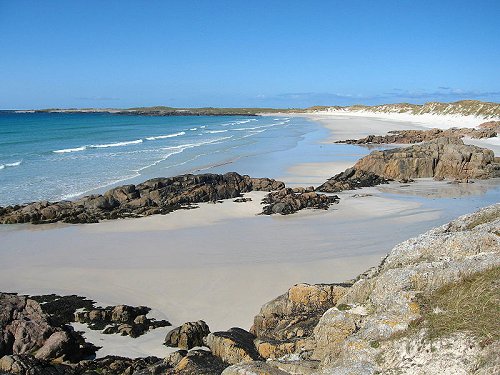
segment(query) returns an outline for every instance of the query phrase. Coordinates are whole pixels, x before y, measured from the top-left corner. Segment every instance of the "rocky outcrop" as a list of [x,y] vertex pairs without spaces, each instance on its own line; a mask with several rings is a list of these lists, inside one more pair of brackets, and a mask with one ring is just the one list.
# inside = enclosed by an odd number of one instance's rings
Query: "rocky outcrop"
[[456,138],[461,138],[466,137],[479,139],[484,138],[491,138],[496,137],[499,131],[500,125],[496,124],[499,122],[492,121],[480,125],[478,129],[470,128],[454,128],[442,130],[437,128],[428,130],[401,130],[389,131],[387,135],[382,136],[378,135],[369,135],[366,137],[359,139],[350,139],[341,141],[337,141],[334,143],[341,143],[362,145],[367,144],[410,144],[430,141],[441,137]]
[[229,364],[224,363],[220,358],[205,350],[192,350],[186,353],[173,368],[167,370],[164,374],[171,375],[220,375]]
[[[482,291],[468,280],[475,275],[490,274],[491,284],[481,284],[491,292],[484,297],[487,304],[477,306],[478,314],[462,310],[471,306],[465,300],[458,303],[453,298],[450,303],[460,316],[470,315],[474,325],[485,324],[481,311],[485,308],[493,309],[486,319],[491,320],[498,308],[498,275],[500,264],[500,203],[463,217],[396,246],[378,267],[371,269],[358,277],[353,284],[337,285],[296,285],[287,293],[266,304],[256,318],[252,332],[258,336],[254,341],[257,347],[266,337],[283,343],[300,331],[294,327],[302,315],[312,311],[317,313],[315,322],[307,325],[309,336],[304,347],[288,352],[274,352],[266,362],[256,361],[235,364],[225,370],[225,374],[368,374],[439,374],[443,373],[472,374],[485,374],[496,373],[500,367],[496,353],[500,344],[499,337],[490,321],[486,339],[476,336],[467,328],[448,328],[443,337],[434,338],[432,318],[449,312],[440,310],[439,306],[430,308],[427,301],[441,290],[456,290],[462,282],[471,296],[481,295]],[[261,357],[267,357],[259,350]]]
[[[385,373],[422,373],[421,368],[428,368],[424,373],[435,374],[443,372],[447,361],[461,371],[456,373],[471,373],[473,368],[480,365],[480,359],[483,355],[478,340],[463,332],[444,337],[441,343],[442,351],[435,354],[424,349],[433,345],[428,336],[421,300],[422,296],[429,295],[441,287],[464,279],[468,276],[500,265],[500,205],[497,204],[472,215],[465,216],[439,228],[434,229],[418,237],[404,242],[394,248],[380,266],[360,278],[339,301],[345,308],[333,308],[326,311],[315,328],[314,335],[316,346],[312,357],[321,361],[327,373],[346,373],[350,372],[372,374],[378,371]],[[460,348],[475,349],[464,351]]]
[[404,148],[399,148],[381,151],[375,151],[360,160],[354,165],[354,169],[375,174],[384,178],[398,180],[417,178],[454,179],[462,180],[473,179],[484,179],[496,177],[500,177],[500,163],[495,157],[493,151],[475,146],[465,145],[462,140],[455,138],[440,138],[432,141]]
[[49,316],[43,312],[39,304],[35,301],[26,297],[17,295],[0,293],[0,357],[4,355],[33,354],[37,359],[48,360],[59,358],[71,361],[76,361],[95,352],[97,348],[86,343],[82,337],[67,327],[54,325]]
[[214,332],[209,334],[205,339],[205,345],[209,347],[212,354],[220,358],[224,362],[228,364],[237,364],[241,362],[249,362],[261,359],[261,358],[255,347],[254,343],[255,335],[240,328],[232,328],[227,331]]
[[328,209],[331,204],[335,204],[339,202],[339,196],[330,196],[314,192],[312,188],[308,189],[300,188],[293,189],[289,188],[285,188],[278,191],[269,193],[261,202],[265,205],[261,213],[266,215],[277,214],[285,215],[294,213],[305,208],[324,209]]
[[87,324],[90,329],[101,330],[106,334],[112,334],[116,333],[136,338],[152,329],[171,325],[168,321],[162,320],[158,321],[152,318],[147,318],[150,308],[143,306],[136,307],[125,305],[118,305],[116,306],[110,306],[103,308],[93,308],[89,310],[74,312],[74,321]]
[[328,309],[336,305],[339,298],[345,294],[349,284],[318,284],[314,285],[304,284],[297,284],[288,290],[288,292],[265,304],[255,318],[251,331],[256,336],[255,345],[260,355],[266,359],[273,359],[294,353],[302,353],[310,349],[312,333],[322,314]]
[[[66,358],[64,349],[72,333],[40,323],[40,329],[22,332],[44,332],[43,327],[53,330],[45,334],[21,334],[20,348],[33,354],[0,353],[0,372],[47,375],[60,374],[133,374],[138,375],[161,374],[267,374],[271,375],[300,374],[411,374],[496,374],[500,368],[498,353],[500,342],[497,326],[499,304],[498,297],[500,270],[500,204],[496,204],[410,239],[394,247],[380,265],[367,271],[351,282],[343,284],[297,284],[282,295],[264,305],[255,319],[251,332],[238,328],[208,334],[203,341],[209,350],[180,350],[163,359],[153,357],[134,359],[115,357],[59,363]],[[2,295],[0,309],[2,349],[13,347],[13,341],[7,334],[15,324],[51,321],[35,301],[9,294]],[[201,321],[180,326],[175,335],[180,338],[181,331],[198,333],[206,329]],[[115,315],[118,320],[128,320],[127,308],[118,308]],[[38,346],[27,346],[26,336]],[[87,303],[79,299],[71,299],[80,303]]]
[[46,201],[14,206],[0,207],[0,223],[6,224],[19,223],[50,223],[54,222],[79,223],[94,223],[101,220],[145,216],[156,214],[164,214],[202,202],[214,202],[219,200],[239,197],[243,193],[255,190],[271,191],[284,188],[284,183],[266,178],[258,179],[240,175],[234,172],[221,175],[213,174],[191,175],[184,175],[167,178],[157,178],[149,180],[137,185],[125,185],[112,189],[101,195],[90,195],[75,201],[47,202]]
[[498,135],[500,132],[500,121],[489,121],[487,122],[482,123],[477,127],[480,129],[484,129],[496,132]]
[[231,366],[225,369],[222,373],[222,375],[289,375],[289,373],[281,370],[265,362],[259,361],[255,361],[250,363],[243,363]]
[[0,358],[0,374],[38,375],[53,375],[74,374],[73,368],[68,365],[58,364],[54,364],[44,360],[38,359],[30,355],[6,355]]
[[349,168],[346,170],[336,175],[328,180],[317,188],[317,191],[333,193],[347,190],[351,190],[383,184],[387,184],[390,180],[373,173],[354,168]]
[[188,322],[181,325],[181,326],[169,331],[165,339],[165,346],[178,347],[184,349],[191,349],[191,348],[204,345],[203,339],[211,332],[208,326],[204,321],[201,320],[196,322]]

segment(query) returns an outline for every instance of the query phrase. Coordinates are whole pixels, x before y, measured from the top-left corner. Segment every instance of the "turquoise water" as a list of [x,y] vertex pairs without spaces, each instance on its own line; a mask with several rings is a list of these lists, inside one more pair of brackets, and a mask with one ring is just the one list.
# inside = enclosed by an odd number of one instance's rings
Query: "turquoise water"
[[[359,153],[352,150],[361,148],[351,146],[331,148],[336,156],[324,149],[321,157],[317,156],[318,141],[328,134],[320,125],[300,118],[275,117],[271,116],[253,117],[232,116],[226,117],[193,116],[179,117],[156,117],[101,114],[19,113],[0,112],[0,206],[39,200],[51,200],[72,199],[84,194],[101,192],[115,185],[126,183],[136,183],[152,177],[171,176],[186,173],[222,172],[233,171],[258,177],[282,177],[287,167],[294,163],[312,161],[324,161],[347,158],[354,161],[359,157]],[[313,160],[308,160],[308,155],[316,155]]]

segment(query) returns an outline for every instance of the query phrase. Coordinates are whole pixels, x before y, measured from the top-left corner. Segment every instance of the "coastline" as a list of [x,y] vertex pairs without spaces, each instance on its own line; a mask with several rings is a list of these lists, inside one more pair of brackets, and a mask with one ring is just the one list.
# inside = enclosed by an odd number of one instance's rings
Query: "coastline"
[[[256,216],[260,209],[260,201],[265,193],[253,192],[245,195],[252,198],[252,202],[236,203],[228,200],[221,204],[201,204],[199,209],[137,219],[129,219],[82,225],[19,226],[0,230],[0,238],[9,252],[3,255],[0,277],[0,285],[8,291],[30,294],[52,293],[85,295],[103,305],[124,303],[133,305],[144,304],[150,306],[158,317],[167,318],[175,325],[204,318],[213,330],[237,326],[249,328],[252,320],[262,304],[287,290],[292,284],[301,283],[341,282],[353,278],[376,264],[396,244],[460,215],[497,200],[500,189],[479,183],[440,195],[423,198],[421,193],[429,190],[444,191],[454,188],[445,182],[421,181],[406,188],[394,183],[378,188],[368,188],[340,193],[341,203],[327,211],[306,210],[287,217],[272,217]],[[351,163],[358,155],[346,155],[347,161],[298,163],[288,167],[284,181],[308,186],[327,179]],[[381,126],[397,128],[414,125],[383,121]],[[342,121],[340,128],[344,133],[352,131],[352,122]],[[110,342],[103,353],[112,353],[114,344]],[[366,127],[382,123],[373,119]],[[136,355],[135,349],[121,355]],[[339,132],[339,122],[335,122],[335,130]],[[316,145],[319,161],[320,145]]]

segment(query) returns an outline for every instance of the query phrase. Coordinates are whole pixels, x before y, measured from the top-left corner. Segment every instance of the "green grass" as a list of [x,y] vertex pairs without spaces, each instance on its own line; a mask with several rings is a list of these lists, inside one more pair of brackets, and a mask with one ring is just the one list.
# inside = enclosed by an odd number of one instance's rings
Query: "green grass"
[[479,213],[475,219],[467,225],[467,229],[470,230],[474,228],[479,225],[492,222],[499,218],[500,218],[500,210],[491,210]]
[[428,327],[428,331],[431,338],[436,338],[459,332],[467,332],[484,342],[491,342],[500,339],[500,267],[495,267],[486,271],[474,274],[459,282],[450,284],[442,287],[420,301],[422,306],[423,320]]

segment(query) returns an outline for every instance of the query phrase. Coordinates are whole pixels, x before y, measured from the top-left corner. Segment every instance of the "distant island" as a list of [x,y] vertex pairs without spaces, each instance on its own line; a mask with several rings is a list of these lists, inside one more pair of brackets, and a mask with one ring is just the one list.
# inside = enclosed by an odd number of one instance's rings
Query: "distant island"
[[179,108],[164,106],[138,107],[122,109],[118,108],[59,108],[16,110],[14,112],[51,113],[108,113],[122,115],[170,116],[255,116],[263,114],[284,113],[290,114],[299,113],[332,112],[338,113],[351,112],[386,113],[395,113],[417,115],[446,115],[479,116],[485,118],[493,118],[500,117],[500,103],[484,102],[476,100],[462,100],[450,103],[434,102],[429,102],[422,105],[406,103],[386,104],[370,106],[364,105],[338,106],[314,106],[306,108],[217,108],[213,107],[191,108]]

